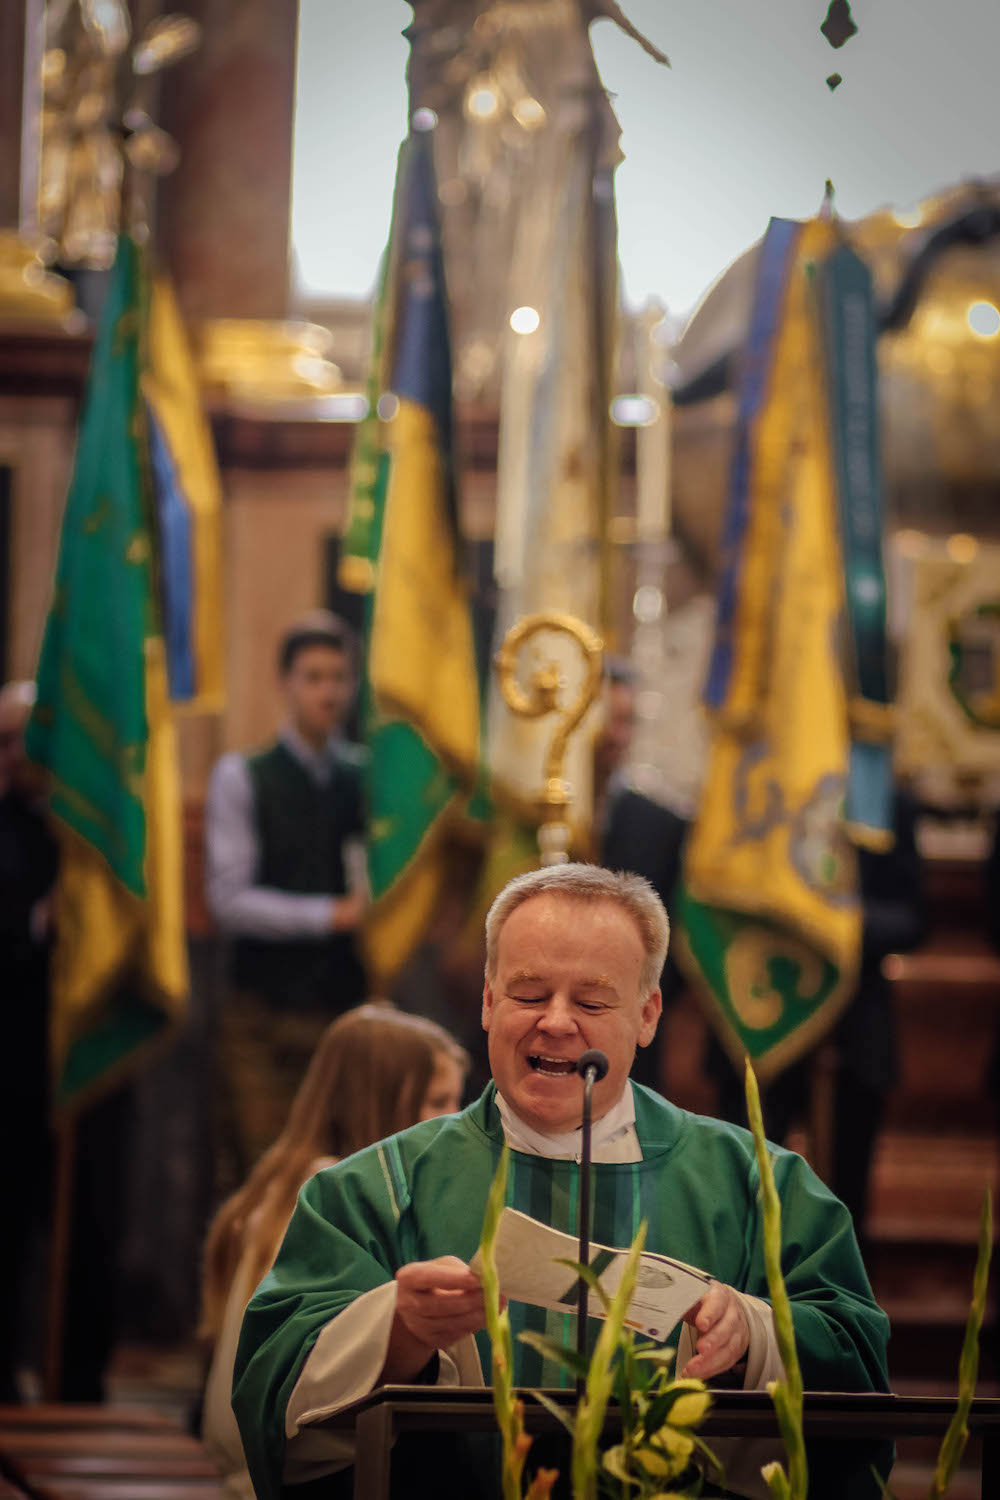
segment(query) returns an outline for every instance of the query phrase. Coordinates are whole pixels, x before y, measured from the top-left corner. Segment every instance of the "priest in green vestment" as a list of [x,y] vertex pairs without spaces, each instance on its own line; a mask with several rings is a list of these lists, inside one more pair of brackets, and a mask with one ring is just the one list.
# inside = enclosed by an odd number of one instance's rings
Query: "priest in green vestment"
[[[591,866],[565,865],[520,875],[499,894],[487,919],[487,961],[483,1008],[493,1080],[478,1101],[458,1115],[427,1121],[319,1173],[305,1185],[276,1262],[248,1306],[236,1362],[233,1401],[258,1497],[273,1500],[350,1463],[344,1437],[322,1428],[323,1418],[382,1383],[481,1384],[490,1364],[481,1288],[468,1263],[478,1247],[487,1196],[505,1139],[511,1148],[507,1202],[561,1232],[577,1231],[582,1086],[574,1065],[585,1050],[599,1048],[611,1064],[593,1095],[593,1242],[626,1248],[646,1219],[646,1248],[702,1268],[714,1281],[674,1335],[679,1373],[757,1389],[782,1374],[767,1291],[757,1171],[751,1136],[739,1127],[686,1113],[628,1078],[636,1047],[650,1045],[661,1013],[658,983],[669,935],[665,910],[647,881]],[[782,1204],[783,1262],[806,1389],[885,1391],[888,1320],[873,1300],[848,1213],[798,1155],[773,1147],[774,1172]],[[573,1344],[575,1315],[511,1303],[517,1385],[565,1385],[567,1374],[515,1337],[524,1328]],[[730,1465],[727,1483],[740,1494],[765,1494],[758,1470],[739,1484]]]

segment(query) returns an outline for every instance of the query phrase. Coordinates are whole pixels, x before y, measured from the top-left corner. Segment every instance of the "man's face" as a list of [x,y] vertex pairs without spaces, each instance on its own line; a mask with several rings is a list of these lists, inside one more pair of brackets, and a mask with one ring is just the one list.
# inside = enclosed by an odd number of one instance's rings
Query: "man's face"
[[613,900],[585,903],[559,893],[546,892],[529,898],[508,917],[499,934],[495,977],[485,984],[482,1015],[492,1074],[500,1093],[525,1124],[547,1133],[562,1133],[580,1127],[583,1083],[575,1071],[576,1060],[587,1050],[599,1047],[609,1058],[609,1072],[593,1089],[593,1119],[598,1119],[616,1104],[622,1093],[637,1045],[649,1045],[662,1009],[659,989],[642,998],[639,981],[645,952],[634,919]]
[[305,646],[297,652],[288,671],[283,676],[282,683],[289,715],[295,728],[311,743],[321,744],[342,725],[349,709],[354,691],[354,678],[350,662],[346,654],[338,649],[322,644]]

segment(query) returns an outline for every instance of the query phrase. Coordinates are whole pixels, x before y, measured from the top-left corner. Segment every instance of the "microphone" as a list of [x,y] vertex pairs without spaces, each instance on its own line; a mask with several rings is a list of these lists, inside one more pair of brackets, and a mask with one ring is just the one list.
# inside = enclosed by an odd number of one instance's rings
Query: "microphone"
[[[584,1082],[578,1227],[579,1233],[579,1263],[584,1266],[589,1265],[589,1236],[591,1169],[591,1104],[594,1085],[606,1076],[609,1070],[609,1059],[600,1049],[589,1049],[577,1060],[576,1069]],[[587,1357],[588,1286],[582,1275],[579,1280],[578,1301],[577,1351],[582,1357]],[[584,1390],[584,1377],[577,1375],[577,1398],[581,1400]]]
[[576,1069],[579,1075],[586,1080],[589,1073],[595,1083],[603,1079],[609,1071],[609,1061],[605,1053],[598,1049],[589,1049],[577,1060]]

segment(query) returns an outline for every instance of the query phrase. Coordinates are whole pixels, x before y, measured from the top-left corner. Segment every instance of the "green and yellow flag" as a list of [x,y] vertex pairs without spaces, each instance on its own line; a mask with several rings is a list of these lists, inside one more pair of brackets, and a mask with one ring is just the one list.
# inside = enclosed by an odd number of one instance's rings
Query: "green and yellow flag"
[[800,224],[774,220],[762,246],[733,460],[717,637],[706,695],[713,714],[713,738],[700,807],[688,846],[678,917],[680,956],[727,1050],[739,1064],[748,1053],[763,1082],[804,1053],[830,1026],[853,992],[860,955],[861,920],[856,861],[845,831],[843,806],[851,750],[838,626],[845,597],[818,312],[809,272],[833,245],[833,226],[821,220]]
[[438,899],[445,870],[440,839],[476,779],[479,753],[479,700],[470,610],[461,565],[452,436],[452,379],[446,296],[430,135],[416,132],[401,149],[387,287],[379,301],[384,328],[376,334],[376,361],[369,418],[359,432],[354,477],[353,513],[342,575],[348,585],[369,584],[366,634],[365,737],[370,755],[366,772],[369,870],[373,900],[364,936],[373,975],[385,980],[398,970],[422,938]]
[[63,524],[54,592],[38,669],[38,697],[27,733],[28,754],[48,772],[62,855],[57,894],[51,1037],[55,1108],[75,1109],[118,1078],[184,1013],[187,991],[182,889],[182,842],[178,777],[168,697],[166,659],[154,582],[157,565],[144,405],[140,388],[146,329],[145,284],[139,250],[130,237],[121,236],[93,359]]

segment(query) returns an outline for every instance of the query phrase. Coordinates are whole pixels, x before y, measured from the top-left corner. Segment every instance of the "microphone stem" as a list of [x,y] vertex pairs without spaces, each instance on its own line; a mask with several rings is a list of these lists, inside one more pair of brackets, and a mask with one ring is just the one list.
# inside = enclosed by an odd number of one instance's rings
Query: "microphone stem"
[[[592,1093],[596,1078],[596,1069],[588,1067],[584,1079],[579,1208],[579,1261],[582,1266],[589,1266],[589,1231],[591,1175],[591,1123]],[[588,1352],[588,1315],[589,1289],[585,1279],[582,1275],[579,1280],[578,1305],[577,1350],[585,1359]],[[586,1381],[583,1375],[577,1375],[577,1399],[582,1398]]]

